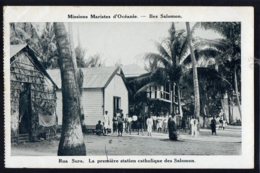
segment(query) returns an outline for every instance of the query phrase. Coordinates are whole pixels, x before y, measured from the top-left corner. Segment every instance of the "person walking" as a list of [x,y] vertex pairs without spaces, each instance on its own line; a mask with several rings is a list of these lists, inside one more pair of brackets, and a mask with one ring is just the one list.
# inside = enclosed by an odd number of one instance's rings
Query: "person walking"
[[153,123],[153,119],[149,116],[146,121],[147,128],[148,136],[152,136],[152,131]]
[[211,121],[210,127],[211,125],[212,136],[215,132],[215,135],[217,135],[216,130],[216,121],[214,116],[212,120]]

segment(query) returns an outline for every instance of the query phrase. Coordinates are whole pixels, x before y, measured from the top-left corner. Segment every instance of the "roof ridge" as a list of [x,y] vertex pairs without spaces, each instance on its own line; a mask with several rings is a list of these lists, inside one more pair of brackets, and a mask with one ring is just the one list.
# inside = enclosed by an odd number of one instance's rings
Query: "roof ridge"
[[[120,67],[116,67],[110,66],[112,67],[107,67],[91,68],[81,68],[83,71],[84,76],[83,81],[83,88],[103,88],[107,86],[107,85],[116,73],[117,71]],[[60,88],[61,88],[60,69],[48,69],[47,71],[52,77],[59,87]]]

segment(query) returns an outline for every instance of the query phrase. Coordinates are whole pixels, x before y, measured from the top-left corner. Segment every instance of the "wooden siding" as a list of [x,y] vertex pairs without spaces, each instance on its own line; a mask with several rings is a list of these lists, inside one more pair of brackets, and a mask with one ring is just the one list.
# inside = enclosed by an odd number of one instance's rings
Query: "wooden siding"
[[[81,104],[82,104],[85,117],[84,125],[96,125],[98,120],[102,120],[103,116],[103,93],[102,89],[84,89],[82,93],[81,100]],[[58,118],[58,125],[62,125],[62,94],[61,90],[57,90],[56,92],[57,100],[57,106],[56,111]]]
[[[84,124],[87,125],[96,125],[98,121],[99,120],[103,121],[103,116],[104,110],[107,110],[111,118],[111,122],[112,122],[113,110],[113,97],[116,96],[121,98],[121,109],[123,109],[123,111],[124,115],[128,114],[128,92],[126,87],[121,76],[117,75],[114,76],[114,77],[107,86],[104,90],[104,96],[103,93],[103,89],[99,88],[91,89],[84,89],[82,93],[81,100],[81,104],[82,104],[85,117]],[[63,124],[62,123],[62,99],[61,90],[57,91],[57,107],[56,111],[57,111],[59,125]],[[103,104],[105,104],[104,109],[103,108]]]
[[84,89],[83,94],[82,92],[81,103],[82,104],[84,111],[85,119],[84,123],[86,124],[84,125],[96,125],[98,121],[99,120],[103,121],[103,90],[101,89]]
[[114,96],[122,98],[121,99],[121,108],[123,111],[124,116],[126,116],[127,113],[128,115],[128,92],[123,80],[121,76],[117,74],[117,75],[113,76],[115,77],[113,78],[105,89],[105,105],[104,110],[108,111],[108,113],[110,116],[112,122],[113,112],[113,98]]

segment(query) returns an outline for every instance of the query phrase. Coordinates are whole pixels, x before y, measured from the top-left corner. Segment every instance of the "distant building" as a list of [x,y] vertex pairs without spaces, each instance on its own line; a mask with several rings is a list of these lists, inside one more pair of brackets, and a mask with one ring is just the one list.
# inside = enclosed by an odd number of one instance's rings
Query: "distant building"
[[[172,95],[170,88],[169,83],[166,82],[165,85],[157,85],[151,86],[148,88],[147,89],[145,95],[150,101],[156,101],[164,104],[165,106],[166,104],[169,110],[172,102],[171,97],[172,99],[171,93]],[[129,64],[131,65],[126,65],[122,67],[124,73],[126,78],[126,81],[131,82],[129,81],[135,80],[145,75],[150,73],[140,67],[136,64]],[[132,98],[135,96],[134,95],[131,95],[129,101],[130,99],[130,103],[131,110],[135,111],[134,110],[135,104],[136,104],[136,100]],[[146,112],[148,112],[144,110],[148,110],[147,106],[146,106],[143,108],[145,113]],[[128,87],[132,88],[131,86]],[[175,103],[176,105],[178,104],[176,103]],[[131,93],[134,94],[136,93]]]
[[[118,109],[122,109],[124,115],[128,114],[128,91],[125,84],[124,79],[124,75],[122,72],[121,68],[115,67],[98,67],[96,68],[81,68],[84,76],[83,80],[83,84],[82,88],[83,88],[81,99],[81,104],[82,104],[85,117],[84,120],[84,124],[88,126],[88,125],[92,126],[97,124],[98,120],[103,120],[103,115],[106,110],[110,116],[112,123],[112,119]],[[60,69],[54,69],[52,70],[48,70],[48,72],[57,84],[58,88],[56,92],[57,98],[57,106],[56,111],[58,118],[58,124],[61,125],[62,123],[62,91]]]
[[55,88],[57,87],[37,57],[37,53],[28,46],[29,45],[23,44],[25,45],[10,45],[10,76],[11,110],[11,130],[12,142],[37,141],[41,137],[48,137],[51,133],[55,133],[56,121],[55,111],[56,105],[56,101]]
[[124,73],[125,77],[127,80],[131,80],[132,79],[140,76],[146,73],[148,73],[147,71],[136,64],[128,64],[130,65],[126,65],[122,66],[122,69]]

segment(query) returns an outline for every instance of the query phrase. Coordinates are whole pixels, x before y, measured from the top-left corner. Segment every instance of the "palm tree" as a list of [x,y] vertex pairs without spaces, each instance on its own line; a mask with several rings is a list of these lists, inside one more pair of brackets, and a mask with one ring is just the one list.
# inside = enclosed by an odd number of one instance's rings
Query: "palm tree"
[[159,53],[149,53],[145,55],[145,60],[147,60],[149,64],[149,67],[145,67],[150,70],[150,73],[144,75],[135,80],[140,83],[143,83],[141,88],[136,92],[138,93],[147,90],[151,86],[161,85],[165,85],[165,81],[170,83],[170,89],[172,94],[172,98],[171,103],[172,101],[171,109],[172,113],[175,113],[175,104],[176,92],[177,90],[178,113],[182,116],[180,80],[182,74],[183,68],[181,63],[181,59],[185,57],[188,49],[187,44],[187,38],[184,30],[180,30],[176,31],[175,25],[173,22],[169,31],[170,36],[163,41],[162,44],[156,43],[157,48]]
[[57,46],[59,54],[59,64],[61,73],[62,85],[63,109],[63,120],[61,137],[58,150],[58,155],[86,155],[86,149],[83,137],[81,122],[80,117],[81,112],[80,109],[80,92],[77,80],[77,66],[75,57],[72,55],[72,51],[71,46],[69,41],[69,37],[66,31],[64,23],[53,23],[54,31],[57,42]]
[[[215,58],[217,70],[222,73],[222,77],[227,79],[231,84],[231,89],[235,93],[236,99],[235,99],[237,103],[241,119],[240,94],[239,90],[240,82],[238,82],[240,78],[240,72],[239,74],[241,63],[241,26],[239,22],[207,22],[196,25],[206,29],[210,29],[220,34],[224,38],[220,39],[210,40],[203,39],[198,42],[198,46],[203,47],[204,45],[205,50],[211,49],[211,57]],[[234,76],[231,78],[227,77],[231,74]],[[201,52],[203,53],[203,49]]]
[[197,118],[199,118],[200,114],[200,99],[199,90],[198,77],[196,64],[197,64],[195,57],[194,52],[192,45],[192,34],[190,29],[190,25],[189,22],[186,22],[186,26],[188,37],[188,43],[190,51],[192,62],[193,76],[193,80],[194,92],[195,106],[194,104],[195,108],[194,113]]

